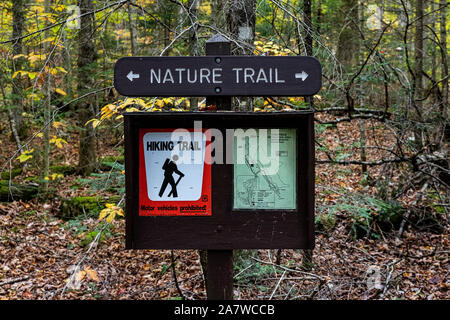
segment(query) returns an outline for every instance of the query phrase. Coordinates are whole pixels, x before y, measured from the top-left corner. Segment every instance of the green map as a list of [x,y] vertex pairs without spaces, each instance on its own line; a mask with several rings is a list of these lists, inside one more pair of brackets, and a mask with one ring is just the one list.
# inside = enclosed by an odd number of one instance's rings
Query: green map
[[[269,129],[254,129],[253,133],[244,138],[235,136],[234,147],[234,209],[296,209],[296,129],[277,129],[279,134]],[[278,158],[278,167],[276,158],[271,161],[267,161],[272,153],[272,145],[278,141],[278,151],[273,156]],[[266,148],[267,160],[261,159],[260,151],[266,151],[261,147],[264,142],[267,146]],[[261,130],[266,130],[266,135],[261,134]],[[272,170],[275,166],[279,170]],[[249,146],[252,140],[253,147]],[[241,161],[237,161],[240,156]],[[253,143],[257,141],[256,145]]]

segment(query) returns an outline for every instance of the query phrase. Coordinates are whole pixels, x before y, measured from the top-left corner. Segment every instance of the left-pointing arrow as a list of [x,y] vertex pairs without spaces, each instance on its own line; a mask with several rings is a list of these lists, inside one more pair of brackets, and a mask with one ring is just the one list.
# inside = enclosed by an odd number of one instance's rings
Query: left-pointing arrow
[[133,81],[133,79],[137,79],[141,76],[138,74],[134,74],[133,71],[130,71],[127,76],[127,78],[131,81]]

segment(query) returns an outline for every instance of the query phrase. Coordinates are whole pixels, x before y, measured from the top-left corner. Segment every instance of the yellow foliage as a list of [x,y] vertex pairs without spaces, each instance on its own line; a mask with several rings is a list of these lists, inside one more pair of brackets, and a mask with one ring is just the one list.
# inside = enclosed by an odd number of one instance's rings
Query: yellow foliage
[[32,150],[22,151],[22,153],[15,159],[17,159],[22,163],[32,158],[33,157],[32,153],[34,152],[34,149],[30,149]]
[[64,175],[62,174],[56,173],[54,173],[49,176],[44,177],[44,180],[48,181],[53,180],[53,181],[64,177]]
[[208,15],[211,15],[212,11],[211,4],[209,2],[205,2],[203,3],[199,6],[199,10],[203,12]]
[[90,120],[85,123],[85,127],[86,126],[90,123],[92,122],[93,129],[94,128],[95,128],[102,122],[98,120],[99,119],[94,118]]
[[33,67],[34,65],[34,63],[39,60],[44,60],[46,56],[44,54],[40,54],[30,53],[28,57],[28,61],[32,64]]
[[125,109],[125,112],[139,112],[140,110],[136,108],[133,107]]
[[14,60],[20,58],[21,57],[25,57],[27,56],[23,54],[19,54],[14,56],[13,57]]
[[17,75],[28,75],[29,72],[23,70],[19,70],[19,71],[14,72],[12,76],[13,80],[16,76],[17,78]]
[[63,143],[67,144],[67,140],[66,142],[64,139],[56,137],[57,136],[53,136],[50,140],[49,142],[53,144],[55,144],[56,147],[62,149],[63,147]]
[[99,218],[100,221],[104,219],[109,223],[111,223],[114,219],[116,215],[123,216],[124,216],[124,214],[123,209],[119,207],[114,204],[107,203],[105,204],[106,208],[100,211]]
[[62,127],[66,127],[66,124],[65,124],[61,122],[56,121],[54,122],[53,122],[52,126],[57,129],[57,128]]
[[62,67],[57,67],[54,69],[56,69],[61,72],[63,73],[67,73],[67,71]]
[[38,73],[36,72],[30,72],[29,71],[28,76],[30,79],[31,80],[32,80],[36,77]]
[[56,88],[55,91],[56,92],[59,94],[64,96],[68,94],[67,93],[61,89],[60,88]]

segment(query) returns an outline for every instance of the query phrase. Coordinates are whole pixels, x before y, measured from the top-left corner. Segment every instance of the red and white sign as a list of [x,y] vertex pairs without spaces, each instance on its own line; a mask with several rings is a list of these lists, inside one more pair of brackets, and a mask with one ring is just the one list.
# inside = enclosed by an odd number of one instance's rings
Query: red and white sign
[[211,155],[207,153],[210,140],[205,129],[200,130],[188,129],[139,129],[139,216],[211,216]]

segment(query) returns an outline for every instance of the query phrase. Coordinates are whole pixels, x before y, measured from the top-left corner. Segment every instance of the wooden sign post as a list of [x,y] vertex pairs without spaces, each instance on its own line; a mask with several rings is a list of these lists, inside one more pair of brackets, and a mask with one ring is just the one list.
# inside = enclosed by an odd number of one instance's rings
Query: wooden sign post
[[[207,297],[212,300],[233,300],[233,250],[207,250],[207,269],[206,275]],[[206,56],[218,56],[222,55],[227,56],[231,54],[231,43],[222,36],[220,35],[215,35],[206,42]],[[208,96],[206,99],[206,105],[208,106],[215,105],[217,110],[231,110],[232,104],[231,97],[226,97]]]
[[[233,249],[312,249],[314,245],[314,119],[312,111],[273,112],[267,113],[241,112],[231,112],[231,97],[226,95],[207,96],[207,105],[216,105],[217,112],[160,112],[124,113],[126,185],[126,249],[198,249],[207,250],[207,299],[233,299]],[[230,52],[230,43],[220,36],[216,36],[207,41],[206,50],[207,57],[226,57]],[[304,95],[303,90],[299,89],[297,96]],[[196,96],[196,91],[192,91],[190,96]],[[222,85],[225,91],[227,84]]]

